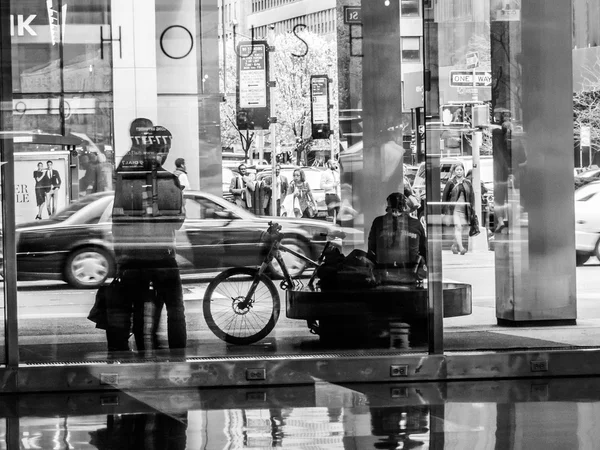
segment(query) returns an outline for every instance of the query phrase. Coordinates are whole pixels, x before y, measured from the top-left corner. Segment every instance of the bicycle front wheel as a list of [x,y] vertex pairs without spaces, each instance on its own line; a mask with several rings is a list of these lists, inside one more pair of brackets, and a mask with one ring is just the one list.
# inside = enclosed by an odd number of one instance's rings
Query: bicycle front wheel
[[[208,286],[203,301],[204,318],[210,330],[219,338],[229,343],[243,345],[254,343],[266,337],[274,328],[279,317],[280,309],[280,300],[278,292],[272,281],[264,274],[259,277],[257,269],[240,267],[226,270],[217,276]],[[252,297],[248,301],[246,297],[255,279],[257,283],[256,289]]]

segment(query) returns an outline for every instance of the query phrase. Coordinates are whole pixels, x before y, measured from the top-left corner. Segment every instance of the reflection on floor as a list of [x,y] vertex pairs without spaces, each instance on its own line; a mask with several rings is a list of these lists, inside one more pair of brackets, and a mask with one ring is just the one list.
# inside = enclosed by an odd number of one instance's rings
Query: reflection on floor
[[600,441],[600,379],[565,378],[438,383],[366,384],[334,385],[320,380],[309,386],[260,387],[240,389],[121,391],[10,396],[0,398],[0,428],[0,448],[149,449],[253,449],[279,447],[289,449],[299,448],[356,449],[503,449],[597,449]]
[[[311,334],[306,325],[286,331],[274,330],[269,336],[254,344],[248,345],[232,345],[218,339],[210,331],[189,332],[188,347],[184,352],[169,352],[166,332],[158,333],[162,349],[152,353],[152,358],[171,357],[175,354],[190,357],[253,356],[266,355],[270,356],[320,354],[324,352],[366,352],[373,351],[394,353],[408,351],[427,351],[427,342],[421,328],[418,333],[413,331],[410,324],[402,323],[392,323],[388,328],[380,330],[375,337],[367,341],[358,340],[349,332],[341,336],[334,342],[323,343],[317,335]],[[70,343],[58,336],[55,340],[51,338],[42,343],[25,343],[20,345],[20,362],[25,363],[88,361],[105,361],[108,356],[104,332],[89,333],[84,343],[80,336],[76,336],[77,342]],[[110,355],[111,359],[116,357],[123,360],[139,359],[144,356],[134,352],[117,352]],[[130,340],[130,347],[135,350],[135,344],[133,336]]]

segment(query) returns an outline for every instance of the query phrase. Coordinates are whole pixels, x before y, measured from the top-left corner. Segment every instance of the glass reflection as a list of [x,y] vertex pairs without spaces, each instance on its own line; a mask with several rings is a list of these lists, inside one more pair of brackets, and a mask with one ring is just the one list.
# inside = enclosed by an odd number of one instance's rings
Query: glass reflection
[[[321,383],[312,386],[258,387],[247,389],[140,391],[131,392],[73,393],[67,397],[54,394],[5,398],[1,407],[0,448],[7,448],[6,442],[20,442],[23,448],[79,448],[83,449],[148,448],[202,449],[223,448],[292,448],[379,449],[550,448],[558,447],[594,449],[599,433],[595,424],[600,413],[597,380],[585,378],[566,379],[511,380],[440,383],[362,384],[336,385]],[[6,429],[6,418],[17,426]]]
[[[395,257],[385,258],[383,248],[378,251],[386,276],[376,276],[366,255],[370,221],[385,212],[387,194],[398,191],[410,200],[411,225],[422,230],[423,207],[409,187],[420,156],[408,150],[413,116],[422,121],[423,111],[402,110],[398,95],[386,100],[388,110],[398,111],[377,134],[380,158],[375,164],[362,149],[362,85],[364,76],[359,41],[347,35],[336,15],[343,5],[303,16],[305,28],[289,34],[296,22],[253,29],[246,20],[249,13],[272,14],[271,7],[243,2],[206,4],[189,2],[176,5],[160,0],[154,9],[131,15],[101,0],[84,7],[59,1],[42,5],[34,18],[38,38],[14,35],[15,127],[30,141],[18,143],[16,169],[20,174],[19,195],[30,194],[17,210],[20,344],[22,362],[104,359],[109,348],[113,357],[137,358],[150,348],[166,358],[170,349],[186,349],[185,355],[254,354],[274,350],[294,353],[352,348],[400,351],[426,348],[425,275],[407,273],[419,268],[415,251],[394,247]],[[151,217],[160,217],[162,177],[156,174],[157,189],[148,190],[154,178],[136,179],[135,158],[130,158],[129,124],[140,115],[169,130],[173,145],[160,166],[167,173],[186,174],[183,196],[184,221],[169,236],[168,263],[149,264],[143,253],[157,253],[164,236],[141,219],[140,213],[152,207]],[[258,76],[276,81],[278,97],[269,116],[280,118],[276,123],[257,123],[265,114],[252,111],[255,99],[266,109],[267,96],[244,85]],[[402,48],[413,69],[421,68],[421,34],[410,32]],[[48,160],[62,180],[52,199],[32,194],[45,188]],[[417,1],[391,5],[398,14],[393,21],[418,19],[422,13]],[[276,46],[278,52],[244,52],[237,46],[255,38]],[[150,31],[133,26],[120,30],[112,24],[138,21],[153,20],[157,28]],[[332,272],[347,272],[327,289],[326,271],[316,269],[325,260]],[[275,246],[268,232],[272,220],[281,222],[280,240]],[[86,319],[99,299],[108,305],[93,322]],[[129,42],[146,42],[134,59]],[[203,41],[187,52],[188,35]],[[86,35],[101,36],[101,48],[88,42]],[[373,187],[387,191],[365,201]],[[157,61],[150,76],[144,61]],[[56,18],[60,27],[42,21],[45,17]],[[308,84],[314,74],[325,84]],[[411,276],[393,275],[397,266]],[[115,294],[115,278],[125,287]],[[206,34],[196,32],[198,17]],[[252,271],[224,272],[246,266]],[[404,236],[393,243],[407,247]],[[311,113],[323,115],[313,125]],[[381,298],[375,304],[369,301],[371,294]],[[145,99],[143,108],[132,99]],[[402,58],[398,42],[397,67]],[[17,4],[17,15],[26,12]],[[350,331],[353,339],[341,338]]]
[[[455,310],[445,305],[448,349],[464,349],[483,342],[479,335],[467,335],[462,326],[495,325],[494,301],[510,309],[511,292],[498,290],[510,275],[528,273],[529,260],[505,258],[526,251],[531,240],[530,213],[536,210],[535,187],[545,185],[530,174],[545,174],[546,167],[532,167],[532,141],[526,142],[523,92],[531,97],[524,73],[535,72],[521,56],[521,50],[537,51],[522,44],[521,3],[493,1],[477,3],[366,2],[357,10],[338,0],[335,7],[313,13],[306,2],[296,2],[297,17],[281,22],[279,14],[288,2],[156,2],[155,10],[126,11],[137,6],[128,0],[120,8],[101,0],[80,6],[64,2],[13,2],[13,117],[18,136],[15,155],[21,360],[25,362],[104,359],[108,348],[104,331],[87,320],[99,288],[110,284],[123,264],[114,211],[132,205],[113,204],[119,174],[114,172],[130,147],[129,123],[140,114],[169,129],[174,141],[163,168],[169,172],[184,170],[187,179],[183,197],[186,218],[175,232],[169,267],[144,267],[145,276],[169,273],[169,291],[155,304],[137,299],[137,308],[125,308],[117,346],[124,358],[141,356],[124,350],[153,347],[167,357],[167,347],[186,348],[186,355],[258,354],[267,351],[300,352],[345,349],[425,350],[426,343],[427,284],[391,272],[403,265],[417,263],[416,253],[433,265],[432,255],[394,247],[394,220],[373,227],[375,239],[369,240],[370,228],[387,207],[386,197],[398,191],[410,200],[411,233],[423,238],[427,223],[439,225],[440,232],[428,236],[429,243],[440,243],[446,292],[469,286],[478,309],[471,315],[471,296]],[[157,248],[160,234],[141,225],[128,231],[134,247]],[[126,298],[159,291],[160,277],[128,286]],[[376,243],[376,264],[387,266],[381,281],[363,255]],[[271,221],[280,221],[282,237],[276,247],[267,232]],[[273,109],[267,112],[267,80],[278,86]],[[220,286],[212,283],[223,271],[236,267],[251,267],[251,272],[226,273]],[[252,40],[274,45],[276,52],[252,52]],[[251,329],[254,347],[230,344],[248,344],[240,328]],[[536,254],[545,264],[546,240],[535,246]],[[577,261],[596,251],[597,235]],[[512,337],[509,346],[541,344]],[[262,310],[251,292],[260,284],[256,297],[267,296]],[[133,196],[124,199],[140,210],[145,204]],[[309,82],[313,74],[328,82],[317,86]],[[436,177],[434,192],[427,192],[426,180]],[[484,347],[506,347],[506,341],[491,341]],[[431,214],[440,195],[443,212]],[[138,21],[156,23],[155,28],[136,27]],[[164,301],[174,314],[159,314]],[[257,17],[274,24],[250,25]],[[57,192],[46,197],[52,178]],[[151,338],[144,342],[143,317]],[[551,166],[557,170],[566,168],[561,159]],[[323,252],[329,240],[337,251]],[[115,23],[127,24],[120,36]],[[144,43],[133,53],[130,42]],[[316,271],[320,256],[327,267]],[[260,104],[260,114],[251,114],[254,106]]]

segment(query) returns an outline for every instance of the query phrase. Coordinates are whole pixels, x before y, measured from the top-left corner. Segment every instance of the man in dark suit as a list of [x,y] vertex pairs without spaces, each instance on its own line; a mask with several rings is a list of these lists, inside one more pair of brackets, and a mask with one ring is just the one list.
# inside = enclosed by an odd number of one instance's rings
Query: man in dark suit
[[235,173],[231,180],[230,187],[230,191],[234,199],[234,203],[243,208],[249,210],[253,207],[252,199],[255,188],[255,182],[248,172],[246,165],[242,163],[238,167],[238,174]]
[[48,213],[50,216],[56,211],[57,205],[57,200],[56,195],[61,185],[61,178],[58,171],[53,169],[53,162],[49,160],[47,162],[47,171],[46,175],[50,182],[50,187],[46,194],[46,202]]
[[[281,168],[279,164],[277,164],[275,174],[275,186],[279,188],[279,198],[277,199],[276,210],[276,215],[279,216],[280,215],[281,205],[287,194],[289,183],[286,177],[279,172],[281,172]],[[271,207],[273,195],[273,183],[272,176],[270,176],[265,178],[264,182],[269,192],[267,196],[268,200],[267,204],[265,206],[265,214],[270,215],[271,213]]]

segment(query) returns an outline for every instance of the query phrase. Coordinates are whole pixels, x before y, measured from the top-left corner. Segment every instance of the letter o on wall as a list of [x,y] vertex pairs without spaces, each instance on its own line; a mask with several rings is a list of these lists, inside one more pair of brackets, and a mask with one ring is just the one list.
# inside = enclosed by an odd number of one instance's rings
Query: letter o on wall
[[[163,31],[160,37],[160,46],[163,53],[168,57],[172,59],[182,59],[188,56],[192,51],[194,44],[194,39],[192,34],[188,29],[181,25],[171,25]],[[189,40],[189,49],[185,42]]]

